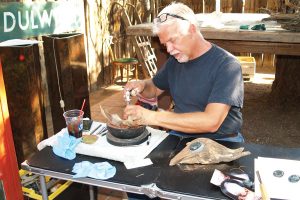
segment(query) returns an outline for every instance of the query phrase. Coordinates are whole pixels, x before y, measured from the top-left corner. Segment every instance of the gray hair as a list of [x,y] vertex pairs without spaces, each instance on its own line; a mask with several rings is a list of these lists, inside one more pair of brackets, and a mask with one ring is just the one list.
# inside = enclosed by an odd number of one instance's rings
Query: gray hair
[[180,19],[171,17],[164,22],[160,23],[155,23],[155,20],[154,22],[153,29],[153,33],[156,34],[160,32],[160,27],[163,25],[171,25],[175,23],[178,23],[176,24],[182,28],[180,30],[184,32],[182,33],[187,33],[188,29],[189,26],[186,25],[194,24],[199,32],[199,29],[197,19],[195,14],[191,8],[190,8],[186,5],[182,3],[177,2],[173,2],[164,8],[158,15],[158,17],[163,14],[166,13],[173,14],[181,17],[187,20],[184,20]]

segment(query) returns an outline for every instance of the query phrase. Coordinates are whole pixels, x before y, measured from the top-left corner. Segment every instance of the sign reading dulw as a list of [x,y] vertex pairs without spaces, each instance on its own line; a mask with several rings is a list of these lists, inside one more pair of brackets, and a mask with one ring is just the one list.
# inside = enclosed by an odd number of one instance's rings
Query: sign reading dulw
[[84,16],[83,1],[76,0],[74,1],[68,1],[44,2],[22,3],[17,2],[7,3],[0,3],[0,41],[11,39],[18,39],[31,37],[40,35],[53,34],[57,34],[66,32],[77,31],[82,31],[84,27]]

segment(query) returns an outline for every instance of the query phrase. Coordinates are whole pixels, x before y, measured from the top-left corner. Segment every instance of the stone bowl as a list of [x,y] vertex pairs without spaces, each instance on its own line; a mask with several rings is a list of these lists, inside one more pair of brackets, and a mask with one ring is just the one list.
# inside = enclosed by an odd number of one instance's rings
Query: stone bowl
[[107,124],[107,128],[109,133],[113,136],[120,139],[130,139],[135,138],[139,136],[145,132],[146,128],[146,126],[142,125],[144,126],[124,127],[118,127],[114,125],[110,124]]

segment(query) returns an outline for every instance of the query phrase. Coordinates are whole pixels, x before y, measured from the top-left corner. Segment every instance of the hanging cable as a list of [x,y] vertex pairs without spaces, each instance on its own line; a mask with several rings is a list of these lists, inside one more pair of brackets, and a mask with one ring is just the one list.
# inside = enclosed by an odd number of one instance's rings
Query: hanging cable
[[60,97],[60,103],[59,101],[60,105],[61,109],[62,107],[63,112],[65,112],[64,106],[65,107],[64,101],[62,97],[61,91],[61,87],[60,82],[58,70],[56,58],[55,45],[55,38],[53,38],[53,45],[54,59],[56,71],[57,79],[59,93]]

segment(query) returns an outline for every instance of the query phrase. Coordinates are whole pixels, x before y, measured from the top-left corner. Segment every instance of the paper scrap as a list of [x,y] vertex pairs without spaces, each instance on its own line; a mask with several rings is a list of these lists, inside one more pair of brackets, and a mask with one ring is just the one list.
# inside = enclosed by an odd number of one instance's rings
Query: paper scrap
[[[300,175],[300,161],[295,160],[281,159],[263,157],[259,157],[254,160],[255,167],[255,171],[259,170],[261,179],[264,184],[269,197],[277,199],[287,199],[294,200],[299,199],[300,193],[300,182],[293,183],[289,181],[289,177],[294,174]],[[259,182],[257,177],[255,173],[255,193],[260,196]],[[283,177],[277,177],[273,174],[276,170],[280,170],[284,172]]]
[[131,161],[125,162],[124,164],[127,169],[131,169],[141,167],[148,166],[153,164],[150,158],[144,158],[146,159],[142,159]]

